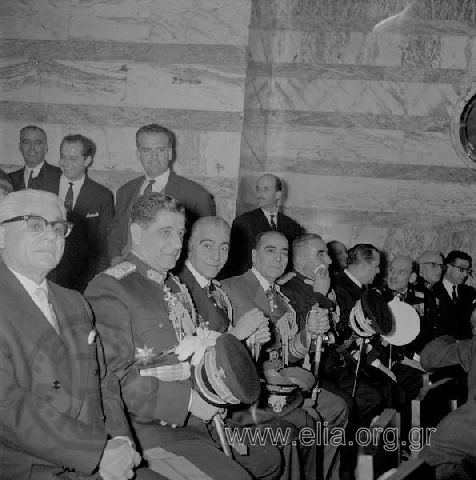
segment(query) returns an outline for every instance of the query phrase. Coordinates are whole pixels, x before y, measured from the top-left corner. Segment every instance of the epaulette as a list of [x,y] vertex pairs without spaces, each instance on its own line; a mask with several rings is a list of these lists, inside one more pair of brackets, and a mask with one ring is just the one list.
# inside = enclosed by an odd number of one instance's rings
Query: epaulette
[[133,272],[137,271],[137,266],[130,262],[124,261],[108,269],[103,272],[104,273],[115,278],[119,280],[123,278]]
[[288,273],[281,277],[276,283],[280,285],[283,285],[289,281],[296,276],[296,273],[294,272],[288,272]]

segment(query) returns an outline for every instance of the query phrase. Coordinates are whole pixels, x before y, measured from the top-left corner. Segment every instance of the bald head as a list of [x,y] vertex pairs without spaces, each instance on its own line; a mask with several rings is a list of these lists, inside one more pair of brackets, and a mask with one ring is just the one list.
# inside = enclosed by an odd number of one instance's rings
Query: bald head
[[230,228],[227,222],[223,218],[215,216],[207,216],[199,219],[193,224],[192,231],[188,246],[188,259],[195,270],[207,279],[212,279],[216,277],[227,261],[228,257],[230,238]]
[[437,251],[426,251],[420,255],[417,260],[419,272],[420,276],[424,279],[424,281],[431,285],[437,282],[441,279],[443,268],[443,257],[441,253]]
[[388,286],[391,290],[399,292],[403,292],[407,289],[413,269],[413,263],[412,258],[408,256],[398,255],[392,259],[389,265],[387,282]]
[[279,199],[281,198],[282,192],[282,182],[276,175],[270,174],[265,174],[258,179],[256,186],[256,195],[257,203],[259,207],[271,212],[276,211]]

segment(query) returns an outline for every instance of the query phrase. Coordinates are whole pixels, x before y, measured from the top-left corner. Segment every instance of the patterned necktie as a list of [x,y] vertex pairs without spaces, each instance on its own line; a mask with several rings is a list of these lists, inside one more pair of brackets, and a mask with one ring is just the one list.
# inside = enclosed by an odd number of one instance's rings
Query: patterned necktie
[[66,194],[64,202],[64,206],[67,214],[70,214],[73,208],[73,182],[69,182],[69,187]]
[[34,293],[35,296],[38,301],[39,307],[42,312],[45,316],[50,324],[54,329],[59,336],[59,328],[55,313],[54,312],[50,303],[49,302],[47,293],[42,287],[38,287]]
[[458,286],[454,285],[452,287],[452,299],[454,303],[456,303],[458,298],[457,293],[457,287]]
[[153,193],[152,192],[153,184],[157,181],[153,179],[151,179],[148,184],[144,190],[143,194]]
[[272,229],[273,230],[277,230],[277,226],[275,220],[276,215],[275,214],[271,214],[270,217],[270,225]]

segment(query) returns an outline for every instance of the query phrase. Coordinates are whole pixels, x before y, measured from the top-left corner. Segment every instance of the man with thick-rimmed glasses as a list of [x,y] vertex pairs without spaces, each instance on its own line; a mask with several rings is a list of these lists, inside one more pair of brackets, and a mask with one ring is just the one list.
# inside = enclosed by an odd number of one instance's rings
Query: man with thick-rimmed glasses
[[471,256],[464,252],[455,250],[450,252],[447,256],[445,260],[444,274],[442,280],[434,285],[433,290],[437,298],[439,303],[437,311],[437,321],[438,333],[441,335],[449,335],[458,340],[460,340],[472,337],[472,333],[470,319],[476,297],[476,290],[472,287],[465,284],[468,278],[472,273],[472,260]]
[[[132,437],[124,411],[117,378],[105,374],[100,348],[89,307],[80,294],[63,288],[47,280],[46,275],[58,264],[63,252],[65,239],[71,231],[72,224],[66,220],[64,207],[56,195],[38,190],[25,190],[11,193],[0,201],[0,245],[2,256],[0,267],[0,435],[0,454],[1,478],[7,480],[37,480],[49,478],[68,479],[84,479],[97,473],[105,480],[127,480],[134,475],[133,469],[141,460],[133,445]],[[157,478],[153,472],[148,472],[146,478]],[[104,426],[104,414],[108,420]]]

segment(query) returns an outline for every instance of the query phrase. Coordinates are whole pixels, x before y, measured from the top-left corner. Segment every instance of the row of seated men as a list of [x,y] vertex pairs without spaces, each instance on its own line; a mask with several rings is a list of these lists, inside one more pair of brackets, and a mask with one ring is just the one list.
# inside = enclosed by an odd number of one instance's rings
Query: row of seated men
[[[241,264],[237,266],[230,262],[225,266],[233,272],[246,272],[241,276],[225,281],[222,296],[230,300],[235,317],[243,321],[236,321],[237,336],[241,341],[253,335],[253,342],[268,341],[270,336],[268,320],[274,325],[293,307],[296,314],[296,324],[291,323],[281,332],[273,331],[273,336],[280,338],[281,345],[289,345],[290,339],[296,337],[296,331],[303,332],[302,342],[281,353],[286,359],[286,363],[299,361],[301,357],[306,355],[310,343],[309,332],[313,331],[314,336],[323,330],[323,321],[315,327],[307,325],[306,319],[313,305],[317,304],[323,307],[326,312],[335,310],[336,299],[328,299],[329,288],[327,268],[315,271],[320,265],[328,265],[327,247],[318,236],[303,236],[295,243],[297,253],[293,255],[295,267],[294,272],[280,280],[282,290],[290,301],[281,305],[279,292],[272,295],[278,295],[278,301],[269,294],[253,297],[252,293],[264,293],[282,274],[288,262],[288,238],[296,238],[302,231],[297,223],[276,211],[282,188],[278,179],[271,175],[266,175],[258,180],[257,193],[258,209],[238,217],[233,224],[231,242],[231,260],[241,259]],[[337,346],[328,348],[323,363],[322,383],[326,388],[322,390],[315,407],[329,425],[344,425],[347,420],[347,408],[357,403],[355,425],[368,425],[373,417],[385,404],[402,403],[394,381],[400,377],[400,384],[411,398],[417,390],[419,379],[417,375],[408,375],[408,367],[417,370],[419,366],[408,361],[418,361],[418,352],[429,339],[441,333],[451,333],[460,340],[472,335],[469,320],[472,308],[471,289],[463,285],[471,266],[471,258],[460,252],[448,257],[443,286],[451,295],[451,302],[446,302],[449,310],[456,308],[458,302],[466,305],[466,321],[454,322],[453,313],[442,314],[444,302],[427,300],[433,295],[426,294],[423,311],[438,307],[438,317],[430,313],[422,322],[423,328],[413,354],[407,349],[397,355],[398,361],[392,371],[384,365],[389,365],[384,349],[379,344],[367,358],[367,364],[355,390],[355,341],[349,327],[348,318],[350,311],[361,294],[364,286],[372,283],[379,269],[380,257],[377,249],[368,245],[360,245],[352,249],[348,265],[344,272],[335,272],[334,287],[341,312],[340,319],[334,314],[332,323]],[[170,135],[153,125],[138,131],[138,156],[148,175],[131,182],[120,189],[117,197],[115,222],[110,220],[106,230],[104,245],[108,245],[109,235],[114,224],[123,237],[116,249],[110,248],[109,259],[123,253],[124,246],[129,252],[134,243],[133,224],[129,230],[130,214],[134,200],[142,193],[153,192],[156,184],[161,183],[158,190],[163,192],[164,186],[152,170],[159,162],[165,170],[165,190],[175,175],[168,168],[172,155]],[[63,173],[59,175],[59,184],[63,183],[63,189],[58,190],[60,201],[65,207],[67,216],[71,220],[75,203],[71,204],[70,186],[73,191],[73,202],[80,199],[82,190],[89,180],[86,171],[94,154],[86,155],[85,136],[65,137],[61,147],[60,165]],[[21,135],[20,147],[25,159],[25,168],[10,176],[17,189],[27,186],[31,188],[46,188],[33,182],[41,178],[41,172],[45,166],[46,137],[43,131],[37,127],[26,127]],[[212,262],[203,261],[202,267],[192,267],[190,257],[189,262],[181,273],[182,280],[190,289],[194,303],[201,317],[207,320],[216,309],[224,317],[215,304],[210,312],[210,299],[221,295],[215,292],[205,303],[206,312],[201,312],[198,304],[201,298],[193,296],[194,282],[186,282],[187,270],[198,274],[195,278],[200,285],[200,275],[209,281],[217,276],[227,261],[215,262],[214,273],[205,273]],[[399,286],[399,281],[408,284],[411,276],[411,261],[404,257],[398,257],[391,263],[388,281],[390,290],[409,297],[412,288]],[[196,212],[191,218],[213,212],[213,204],[210,196],[191,181],[184,179],[186,186],[195,185],[193,200],[202,199],[199,203],[204,209],[189,202],[187,211]],[[338,457],[334,449],[327,447],[320,468],[328,478],[338,478]],[[426,269],[433,270],[433,278],[441,275],[442,256],[437,253],[429,252],[419,261],[422,278]],[[204,226],[197,225],[195,230],[220,231],[227,240],[221,244],[230,244],[230,234],[223,222],[220,228],[210,228],[215,221],[208,219]],[[316,452],[299,452],[295,455],[306,458],[305,475],[312,477],[316,462],[307,460],[316,456]],[[66,188],[66,179],[73,180],[78,176],[71,173],[78,164],[82,165],[79,194],[74,194],[74,182]],[[294,479],[301,467],[291,464],[293,452],[284,453],[286,467]],[[33,170],[29,171],[27,159],[36,156],[44,159],[35,178]],[[90,207],[83,216],[87,222],[94,218],[97,223],[105,216]],[[294,420],[294,425],[301,427],[311,420],[306,417]],[[254,244],[253,236],[256,232],[270,232]],[[246,255],[238,255],[236,246],[248,245]],[[179,197],[189,190],[177,188],[175,196]],[[259,474],[247,465],[254,477],[263,476],[263,471]],[[272,251],[276,258],[267,260],[266,255]],[[81,268],[79,257],[72,256],[76,259],[76,268]],[[338,244],[341,259],[346,256],[342,252],[342,246]],[[118,296],[124,304],[125,291]],[[243,238],[243,231],[249,236],[246,244]],[[458,286],[455,294],[449,282]],[[101,262],[97,262],[94,271],[100,270]],[[265,463],[261,452],[259,456],[261,465]],[[418,294],[414,304],[422,303]],[[86,284],[83,278],[82,286],[77,289],[83,290]],[[222,299],[221,305],[229,306],[227,302]],[[253,455],[248,454],[248,460],[253,461]],[[398,377],[398,371],[403,369],[404,373]],[[120,350],[114,344],[112,351]],[[348,406],[338,398],[346,399]],[[234,288],[226,289],[229,282]],[[285,236],[275,232],[284,231]],[[255,256],[260,251],[264,256]],[[225,330],[223,326],[214,328]],[[406,358],[406,363],[399,361]],[[110,261],[106,258],[104,265]]]

